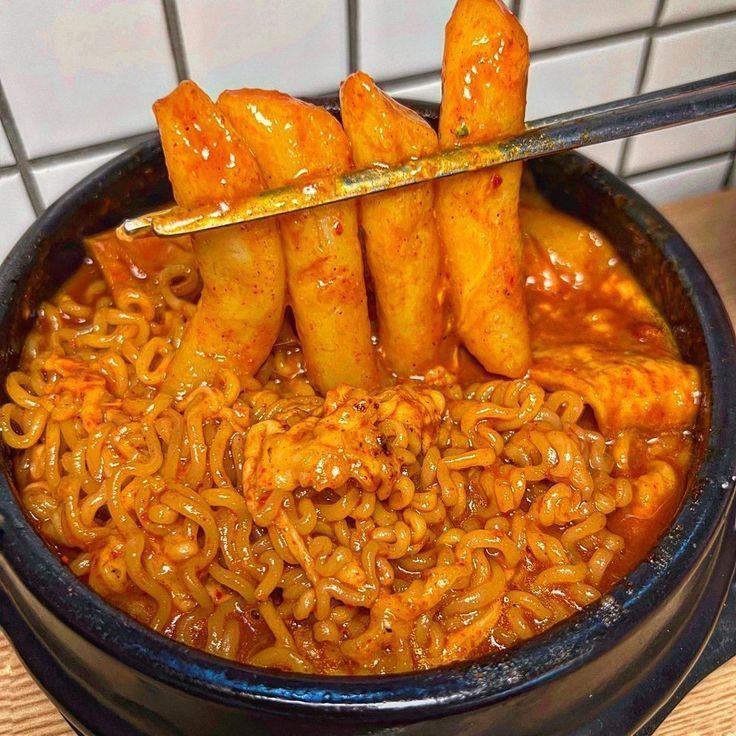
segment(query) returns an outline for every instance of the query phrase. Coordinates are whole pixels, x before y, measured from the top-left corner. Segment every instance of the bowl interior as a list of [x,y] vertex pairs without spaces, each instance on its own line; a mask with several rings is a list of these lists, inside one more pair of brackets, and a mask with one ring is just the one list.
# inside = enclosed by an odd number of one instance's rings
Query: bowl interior
[[[529,165],[541,191],[558,207],[601,229],[612,241],[669,322],[685,359],[703,371],[704,397],[697,428],[697,448],[688,497],[673,525],[649,556],[599,604],[509,652],[428,672],[382,677],[329,678],[272,673],[221,660],[160,637],[107,605],[74,577],[43,544],[15,502],[11,458],[4,445],[0,451],[0,512],[4,517],[3,557],[45,607],[100,647],[142,671],[186,687],[212,689],[238,697],[270,697],[307,704],[316,702],[328,691],[334,704],[404,703],[433,697],[437,704],[493,696],[514,687],[525,686],[557,668],[575,666],[576,659],[612,644],[611,621],[645,615],[674,589],[717,529],[731,496],[722,486],[734,473],[734,450],[728,440],[734,433],[734,402],[730,392],[736,381],[734,335],[714,287],[691,251],[662,217],[619,179],[575,153],[536,160]],[[23,237],[0,269],[0,378],[17,367],[19,353],[40,302],[51,296],[83,260],[82,236],[118,225],[123,217],[141,213],[172,200],[158,137],[154,136],[90,175],[52,206]],[[430,120],[437,121],[437,107],[413,105]]]

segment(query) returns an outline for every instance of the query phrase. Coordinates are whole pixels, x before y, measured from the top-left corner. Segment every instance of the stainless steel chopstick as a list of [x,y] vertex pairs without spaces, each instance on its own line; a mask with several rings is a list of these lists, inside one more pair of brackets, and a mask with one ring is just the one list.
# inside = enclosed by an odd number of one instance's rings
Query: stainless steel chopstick
[[730,113],[736,110],[736,72],[538,120],[529,124],[523,133],[488,143],[453,148],[394,167],[374,167],[319,179],[307,183],[266,191],[244,200],[189,210],[174,207],[127,220],[118,228],[119,236],[128,238],[148,235],[177,236],[279,215],[490,167],[505,163],[529,159]]
[[685,95],[693,92],[698,93],[710,88],[717,88],[723,85],[728,86],[736,81],[736,72],[720,75],[638,95],[633,97],[622,98],[592,106],[537,119],[526,124],[528,130],[565,122],[575,119],[607,112],[612,112],[636,105],[658,102],[664,103],[671,100],[680,99]]

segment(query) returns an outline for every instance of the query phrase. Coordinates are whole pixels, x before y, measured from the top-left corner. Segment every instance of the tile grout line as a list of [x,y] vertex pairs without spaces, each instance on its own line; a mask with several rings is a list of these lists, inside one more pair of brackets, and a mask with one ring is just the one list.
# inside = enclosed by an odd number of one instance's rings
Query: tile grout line
[[183,35],[176,0],[162,0],[162,4],[165,17],[170,46],[174,61],[178,80],[180,82],[190,77]]
[[660,174],[671,170],[680,169],[693,165],[709,163],[734,155],[733,150],[730,149],[719,152],[705,155],[685,160],[635,172],[628,175],[627,179],[633,179]]
[[729,188],[729,183],[733,180],[736,186],[736,141],[734,141],[734,145],[731,151],[730,165],[728,167],[721,184],[721,189],[725,189]]
[[721,184],[720,189],[725,189],[729,188],[729,183],[733,180],[735,186],[736,184],[736,139],[734,142],[731,152],[731,157],[730,162]]
[[[676,21],[661,23],[655,27],[656,32],[663,34],[687,29],[698,26],[719,23],[720,21],[736,19],[736,10],[728,10],[717,12]],[[658,24],[661,20],[661,9],[658,9]]]
[[732,178],[736,179],[736,151],[731,153],[731,159],[720,188],[723,189],[728,189]]
[[[634,92],[635,96],[641,94],[648,70],[654,38],[655,31],[657,27],[665,6],[665,0],[657,0],[657,4],[652,22],[648,31],[646,41],[641,60]],[[631,137],[627,137],[624,141],[617,165],[616,169],[616,173],[622,176],[626,176],[626,168],[628,161],[631,142]]]
[[358,0],[346,0],[348,43],[348,66],[349,74],[359,70],[360,64],[359,14],[358,9]]
[[568,42],[562,44],[539,48],[531,50],[530,55],[531,59],[541,59],[551,56],[559,55],[567,53],[603,45],[608,42],[614,43],[633,39],[652,29],[651,26],[640,26],[631,29],[599,36],[595,36]]
[[[613,41],[626,40],[650,30],[653,35],[657,35],[685,30],[698,26],[728,20],[736,19],[736,12],[728,11],[720,13],[677,21],[664,25],[649,24],[598,36],[593,36],[556,45],[534,49],[531,53],[532,57],[543,57],[549,54],[559,53],[597,44],[603,41]],[[658,19],[662,11],[662,7],[658,7],[656,11]]]
[[150,136],[155,131],[151,131],[83,146],[37,157],[28,159],[29,165],[45,165],[63,161],[87,154],[103,153],[113,148],[122,147],[129,148],[141,142]]
[[20,175],[33,208],[36,215],[40,215],[45,209],[37,184],[33,175],[21,136],[11,111],[9,102],[0,81],[0,121],[3,127],[16,163],[16,167]]
[[512,0],[511,7],[511,12],[518,18],[520,18],[522,0]]
[[436,68],[428,71],[405,76],[387,79],[381,79],[377,80],[377,83],[382,86],[391,86],[411,84],[419,84],[438,80],[441,74],[441,68]]

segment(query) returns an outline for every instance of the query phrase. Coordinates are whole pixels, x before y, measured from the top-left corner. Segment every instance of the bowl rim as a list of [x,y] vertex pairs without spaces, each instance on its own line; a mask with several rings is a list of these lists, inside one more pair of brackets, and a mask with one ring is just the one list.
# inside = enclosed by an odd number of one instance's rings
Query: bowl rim
[[[569,670],[576,669],[612,647],[677,588],[690,570],[704,557],[725,521],[736,478],[736,400],[729,391],[736,382],[736,343],[730,320],[713,283],[694,253],[664,217],[621,179],[594,163],[585,163],[595,175],[593,185],[624,197],[631,205],[628,214],[636,228],[657,234],[657,243],[667,262],[675,268],[701,325],[708,356],[711,405],[707,449],[690,484],[698,491],[687,499],[659,543],[641,563],[596,604],[509,651],[420,672],[375,676],[326,676],[283,673],[230,662],[161,636],[110,605],[76,578],[48,548],[24,514],[4,473],[0,475],[0,508],[4,538],[0,547],[0,561],[14,571],[34,597],[65,625],[103,651],[137,671],[180,690],[231,704],[248,705],[272,712],[333,717],[360,714],[364,721],[385,721],[400,714],[402,720],[441,716],[485,706],[531,689]],[[77,207],[140,161],[151,160],[161,150],[158,135],[154,134],[90,174],[47,209],[19,240],[0,268],[0,293],[8,296],[0,306],[0,321],[5,319],[15,290],[31,267],[40,239],[70,217]],[[412,103],[419,113],[436,115],[437,105]]]

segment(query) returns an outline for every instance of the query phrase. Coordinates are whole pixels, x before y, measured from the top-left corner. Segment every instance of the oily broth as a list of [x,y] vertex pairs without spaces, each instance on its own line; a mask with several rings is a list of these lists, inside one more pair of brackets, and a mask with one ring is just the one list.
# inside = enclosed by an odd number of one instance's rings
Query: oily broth
[[[257,655],[273,649],[274,613],[285,604],[288,587],[276,586],[266,603],[269,607],[247,604],[211,578],[205,586],[213,602],[213,612],[207,616],[175,608],[159,630],[190,645],[245,662],[299,669],[301,665],[280,655],[264,661]],[[579,290],[565,293],[528,284],[527,293],[533,341],[553,342],[573,332],[597,339],[595,331],[587,331],[590,314],[615,315],[620,347],[628,348],[634,345],[655,355],[674,352],[673,342],[667,326],[651,308],[636,300],[622,306],[614,289],[587,297]],[[692,451],[692,438],[689,432],[668,432],[656,437],[635,431],[628,433],[630,463],[626,474],[631,478],[644,473],[654,460],[667,462],[676,476],[676,488],[648,519],[636,518],[625,505],[607,516],[606,532],[621,537],[624,545],[612,557],[595,589],[598,596],[622,578],[644,557],[670,523],[683,497]],[[466,656],[503,649],[573,613],[586,603],[584,599],[571,597],[564,582],[530,594],[528,583],[546,567],[533,557],[526,560],[517,583],[511,575],[505,604],[514,618],[502,614],[499,625]],[[308,619],[284,618],[301,657],[314,672],[385,672],[432,665],[436,660],[413,657],[378,656],[373,663],[354,663],[340,652],[340,636],[336,641],[332,631]],[[319,403],[308,385],[293,329],[287,324],[269,360],[246,391],[251,393],[254,406],[302,394],[307,402]],[[87,260],[54,298],[56,305],[73,304],[83,307],[61,312],[63,327],[78,328],[88,320],[101,295],[110,297],[96,265]],[[463,387],[493,380],[450,334],[443,343],[440,367],[429,376],[430,383],[459,398]],[[155,616],[155,600],[136,587],[113,591],[96,587],[112,604],[148,625]],[[33,513],[40,507],[24,502],[42,534],[58,552],[62,560],[84,579],[89,580],[89,553],[49,535],[42,518]],[[342,603],[339,618],[343,638],[359,638],[371,625],[365,610]],[[19,368],[28,372],[35,357],[51,337],[49,319],[41,319],[29,339]],[[39,452],[25,451],[16,455],[16,473],[22,493],[38,474]],[[438,636],[440,628],[448,635],[457,630],[458,615],[437,610],[427,619],[422,637]],[[398,562],[392,572],[395,590],[407,590],[411,583],[422,579],[422,568]],[[469,487],[466,512],[458,515],[454,523],[463,525],[485,506],[477,488]],[[607,279],[624,283],[633,279],[623,264],[604,253]],[[587,409],[576,422],[583,430],[596,431],[595,419]],[[601,546],[587,537],[577,545],[584,558]],[[143,288],[158,266],[134,272]],[[527,494],[517,509],[526,515],[534,496]],[[543,621],[534,612],[537,605],[556,614]],[[559,540],[565,528],[551,526],[544,531]],[[333,491],[314,500],[333,504],[337,497]],[[260,534],[252,544],[266,549],[266,534]],[[512,604],[508,594],[533,596]],[[218,650],[212,641],[219,639],[232,644]],[[294,495],[299,503],[309,495],[300,490]],[[103,511],[96,523],[105,523],[109,516]],[[607,438],[609,451],[615,438]],[[122,551],[112,556],[115,563]],[[197,299],[194,291],[187,299]]]

